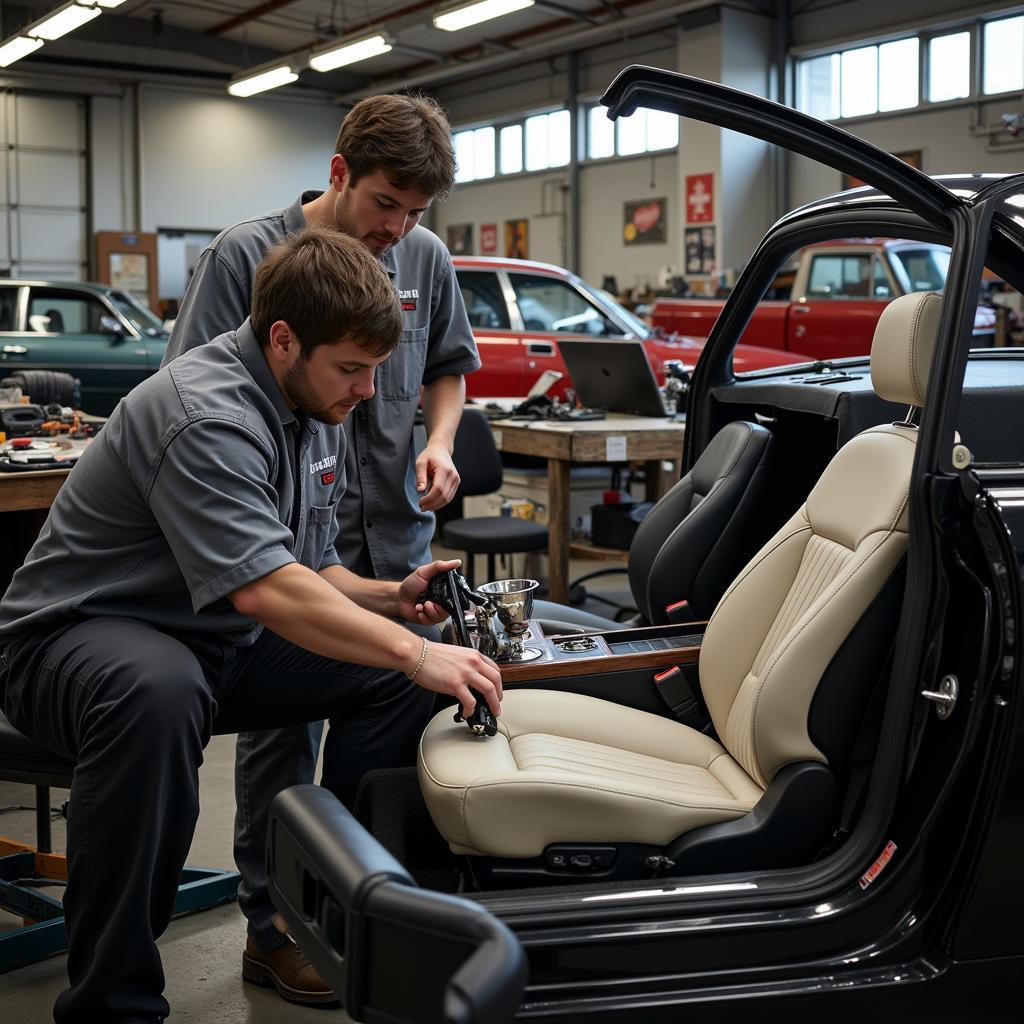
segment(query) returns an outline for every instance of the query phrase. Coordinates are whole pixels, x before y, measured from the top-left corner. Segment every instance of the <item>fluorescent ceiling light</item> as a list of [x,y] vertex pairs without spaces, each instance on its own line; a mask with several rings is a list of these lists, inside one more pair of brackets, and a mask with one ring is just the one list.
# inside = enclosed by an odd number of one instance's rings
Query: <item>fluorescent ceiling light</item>
[[22,36],[17,36],[0,45],[0,67],[6,67],[36,50],[43,45],[42,40],[29,38]]
[[289,65],[285,64],[273,68],[233,80],[228,85],[228,92],[232,95],[239,97],[248,97],[261,92],[288,84],[297,80],[298,76]]
[[99,8],[82,6],[76,3],[70,3],[35,23],[26,30],[27,34],[45,40],[51,41],[59,38],[99,16],[102,12]]
[[392,48],[392,44],[384,34],[376,34],[372,36],[334,46],[311,55],[308,62],[310,67],[321,72],[325,72],[389,52]]
[[474,0],[474,2],[448,9],[434,16],[433,23],[436,28],[448,31],[455,31],[498,17],[519,11],[534,5],[535,0]]

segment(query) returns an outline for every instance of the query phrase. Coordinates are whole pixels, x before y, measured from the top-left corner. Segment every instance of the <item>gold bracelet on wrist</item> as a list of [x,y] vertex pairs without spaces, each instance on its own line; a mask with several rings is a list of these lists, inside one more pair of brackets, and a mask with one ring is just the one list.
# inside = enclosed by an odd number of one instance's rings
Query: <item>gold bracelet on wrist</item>
[[422,639],[422,648],[418,662],[415,668],[411,674],[407,674],[407,678],[411,681],[415,682],[416,678],[424,663],[428,650],[428,641],[424,636]]

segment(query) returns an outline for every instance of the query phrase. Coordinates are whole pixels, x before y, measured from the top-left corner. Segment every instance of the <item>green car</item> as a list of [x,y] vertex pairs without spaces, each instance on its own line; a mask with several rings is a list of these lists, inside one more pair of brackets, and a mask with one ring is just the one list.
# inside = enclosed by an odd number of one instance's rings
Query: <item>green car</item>
[[126,393],[159,368],[168,334],[161,320],[131,295],[104,284],[76,282],[51,282],[28,280],[1,280],[0,285],[0,379],[29,370],[59,371],[81,380],[81,408],[95,415],[108,415]]

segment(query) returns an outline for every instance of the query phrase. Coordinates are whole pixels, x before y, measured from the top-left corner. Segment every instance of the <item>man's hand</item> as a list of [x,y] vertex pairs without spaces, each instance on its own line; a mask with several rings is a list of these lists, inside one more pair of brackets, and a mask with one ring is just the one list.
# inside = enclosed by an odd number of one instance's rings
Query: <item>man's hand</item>
[[428,443],[415,461],[416,487],[418,492],[425,492],[419,501],[419,508],[423,511],[435,511],[445,506],[453,499],[460,481],[460,477],[447,447],[438,443]]
[[446,620],[449,616],[448,611],[432,602],[419,602],[419,598],[427,589],[429,582],[440,573],[461,567],[461,560],[438,560],[418,568],[399,585],[399,614],[408,621],[424,625],[437,624]]
[[414,682],[428,690],[452,696],[459,701],[464,719],[473,713],[476,702],[470,688],[480,694],[497,718],[501,713],[501,700],[503,695],[500,671],[495,663],[475,649],[440,643],[428,642],[427,653]]

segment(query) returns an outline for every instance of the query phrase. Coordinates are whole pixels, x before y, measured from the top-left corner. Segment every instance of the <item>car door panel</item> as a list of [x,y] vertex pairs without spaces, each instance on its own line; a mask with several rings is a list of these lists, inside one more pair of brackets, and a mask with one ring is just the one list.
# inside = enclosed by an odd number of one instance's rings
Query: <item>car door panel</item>
[[406,871],[325,788],[299,785],[281,793],[271,806],[268,827],[268,876],[271,896],[293,935],[338,995],[347,1012],[356,1020],[371,1022],[457,1022],[461,1024],[503,1024],[512,1020],[526,984],[526,959],[521,946],[508,927],[478,905],[464,899],[418,888]]

